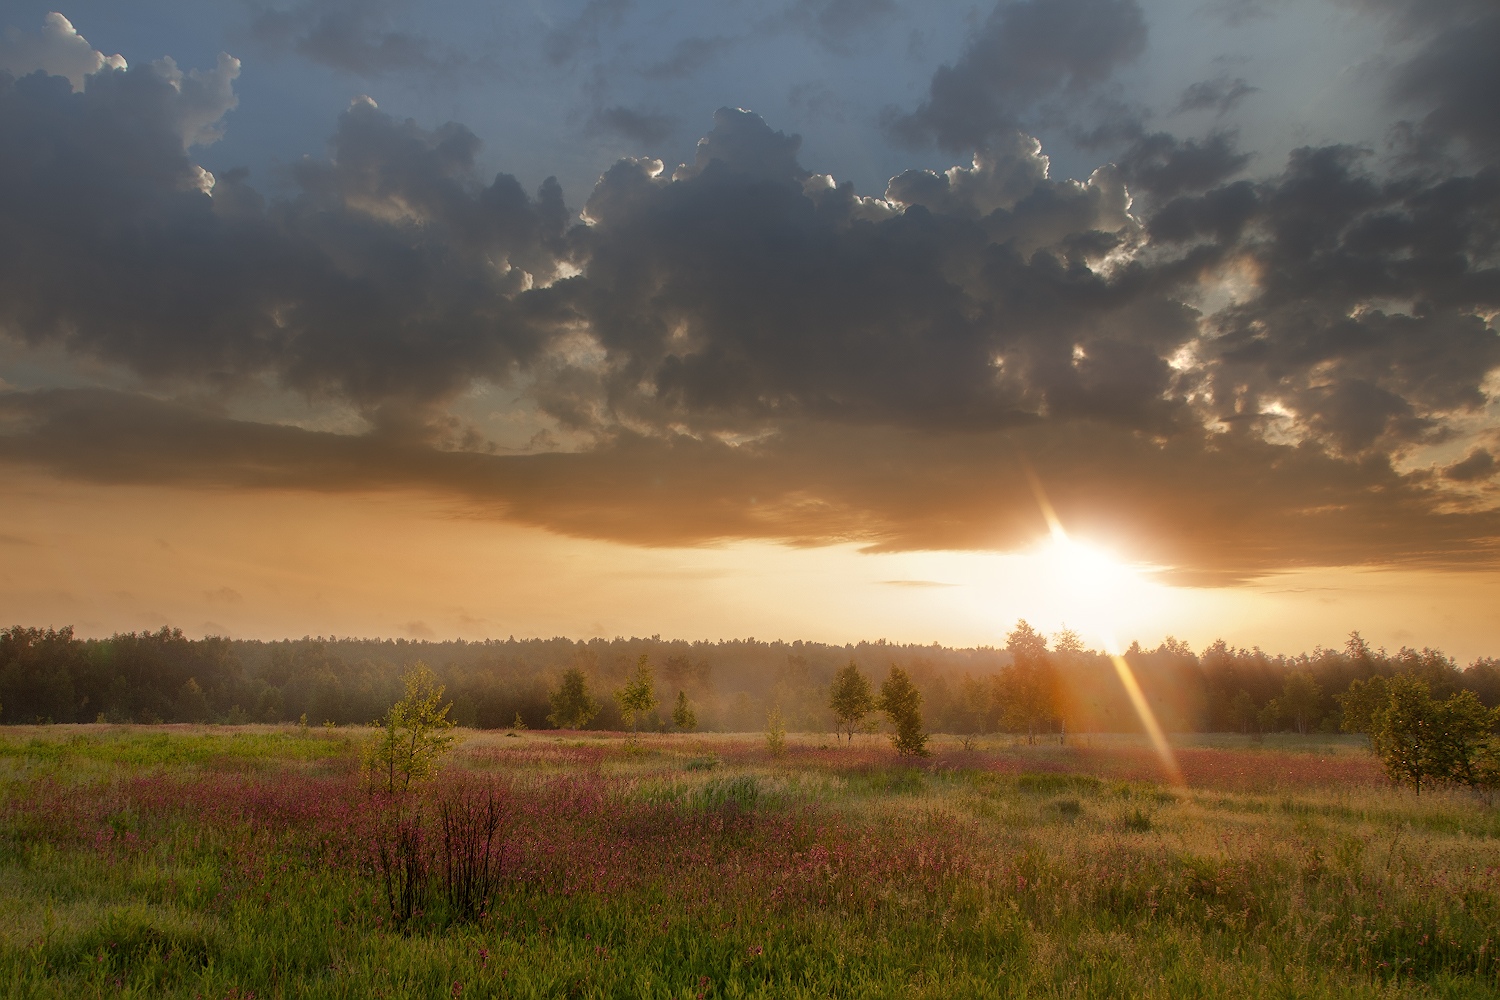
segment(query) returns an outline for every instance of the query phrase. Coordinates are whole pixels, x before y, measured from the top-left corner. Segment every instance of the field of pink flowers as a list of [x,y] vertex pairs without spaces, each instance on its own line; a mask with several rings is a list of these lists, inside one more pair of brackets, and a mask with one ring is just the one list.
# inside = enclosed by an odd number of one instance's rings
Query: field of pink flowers
[[[872,737],[850,747],[799,738],[779,757],[754,737],[572,738],[572,734],[474,734],[435,781],[394,797],[371,792],[354,766],[356,741],[311,734],[282,758],[271,748],[254,768],[220,766],[212,754],[184,764],[170,743],[159,745],[168,764],[108,763],[107,736],[76,759],[48,748],[6,754],[0,829],[0,996],[358,997],[1141,996],[1499,996],[1500,823],[1486,802],[1453,794],[1412,798],[1385,786],[1360,756],[1185,748],[1180,758],[1187,787],[1163,787],[1141,748],[938,748],[933,757],[912,763]],[[497,831],[483,862],[484,901],[471,912],[454,903],[455,845],[444,822],[470,823],[480,802],[495,809]],[[402,884],[412,889],[410,912],[392,905]]]

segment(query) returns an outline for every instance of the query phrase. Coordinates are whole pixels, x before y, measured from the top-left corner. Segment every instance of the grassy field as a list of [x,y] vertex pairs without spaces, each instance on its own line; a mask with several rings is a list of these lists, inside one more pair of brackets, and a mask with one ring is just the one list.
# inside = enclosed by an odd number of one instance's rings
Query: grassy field
[[[216,1000],[281,997],[1111,997],[1500,996],[1500,810],[1471,794],[1393,791],[1356,740],[1338,737],[1183,737],[1177,751],[1185,785],[1161,785],[1155,756],[1135,738],[1098,736],[1034,746],[933,737],[934,756],[915,764],[896,757],[882,738],[790,737],[786,755],[772,758],[758,736],[646,736],[633,748],[619,734],[467,733],[438,780],[396,803],[363,788],[357,769],[360,729],[96,726],[12,727],[0,734],[0,995],[22,997],[167,996]],[[499,881],[473,914],[447,900],[442,805],[492,800],[501,807]],[[381,877],[400,814],[425,888],[410,920],[395,922]]]

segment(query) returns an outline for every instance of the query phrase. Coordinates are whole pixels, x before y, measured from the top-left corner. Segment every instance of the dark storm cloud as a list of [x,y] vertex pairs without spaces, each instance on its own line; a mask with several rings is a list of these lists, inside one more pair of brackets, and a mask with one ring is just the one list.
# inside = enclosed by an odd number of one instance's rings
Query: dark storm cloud
[[1402,105],[1430,108],[1420,120],[1420,128],[1427,138],[1464,142],[1475,154],[1492,159],[1500,149],[1500,60],[1500,11],[1492,10],[1468,23],[1451,25],[1437,34],[1416,57],[1402,66],[1395,74],[1390,87],[1391,98]]
[[1160,132],[1141,136],[1121,153],[1118,162],[1132,191],[1146,192],[1159,198],[1169,198],[1182,193],[1205,191],[1241,171],[1252,157],[1236,148],[1236,134],[1220,132],[1211,134],[1201,143],[1194,139],[1180,140],[1168,133]]
[[1500,91],[1500,69],[1494,56],[1500,43],[1500,13],[1491,0],[1346,0],[1362,13],[1385,19],[1394,41],[1413,54],[1384,73],[1386,97],[1398,111],[1418,113],[1416,122],[1404,122],[1413,152],[1420,158],[1440,158],[1449,153],[1451,144],[1474,155],[1479,162],[1491,162],[1500,146],[1500,112],[1492,95]]
[[662,114],[640,111],[619,105],[600,109],[591,117],[591,124],[596,128],[608,130],[643,145],[653,145],[661,143],[671,136],[677,125],[676,118]]
[[308,0],[284,8],[257,3],[249,4],[251,15],[249,34],[255,41],[273,49],[292,51],[314,62],[360,76],[375,77],[398,71],[449,71],[467,61],[461,53],[439,45],[420,33],[395,28],[395,15],[406,5],[398,0]]
[[208,195],[201,189],[212,181],[188,159],[181,134],[186,93],[151,67],[94,74],[80,94],[56,76],[0,80],[0,326],[31,344],[53,343],[128,366],[147,379],[201,380],[226,387],[263,375],[303,392],[345,398],[370,412],[413,413],[483,377],[503,379],[542,350],[552,318],[551,291],[526,291],[554,275],[568,217],[555,182],[548,181],[533,200],[506,174],[485,185],[473,175],[478,139],[460,125],[429,131],[392,119],[361,99],[341,117],[329,161],[301,161],[292,172],[303,193],[267,206],[239,172],[227,172]]
[[1300,430],[1338,454],[1355,456],[1442,440],[1450,432],[1439,413],[1479,412],[1487,398],[1480,383],[1500,362],[1500,339],[1485,318],[1500,305],[1500,173],[1491,167],[1475,176],[1423,182],[1410,178],[1381,179],[1363,171],[1358,151],[1334,147],[1296,151],[1280,178],[1258,185],[1242,183],[1170,203],[1152,223],[1153,233],[1165,239],[1214,234],[1220,242],[1207,256],[1223,263],[1232,251],[1234,269],[1253,275],[1260,291],[1252,300],[1223,310],[1213,318],[1213,336],[1202,344],[1203,358],[1213,360],[1203,387],[1224,420],[1253,419],[1271,402],[1299,414]]
[[[1489,319],[1500,306],[1500,173],[1381,175],[1358,149],[1299,149],[1275,177],[1234,181],[1247,162],[1228,132],[1188,140],[1131,126],[1124,155],[1080,181],[1053,178],[1039,144],[991,115],[969,165],[901,173],[874,199],[801,163],[801,142],[745,110],[721,108],[689,165],[622,159],[599,179],[577,223],[553,181],[531,196],[510,176],[476,177],[479,139],[458,123],[427,129],[358,101],[340,117],[328,158],[294,165],[295,197],[266,201],[239,171],[209,181],[184,150],[214,130],[186,88],[153,67],[95,73],[77,94],[64,78],[0,78],[0,322],[11,337],[127,366],[164,390],[219,396],[258,383],[352,404],[374,430],[346,436],[254,423],[134,394],[65,390],[0,395],[0,459],[92,481],[350,491],[418,487],[460,500],[472,511],[578,536],[664,546],[756,537],[807,546],[849,540],[875,549],[1018,548],[1044,529],[1021,468],[1030,462],[1071,530],[1178,569],[1178,579],[1223,582],[1298,565],[1494,563],[1500,518],[1482,505],[1489,444],[1463,438],[1483,417],[1500,344]],[[1031,64],[1004,67],[991,96],[1014,109],[1103,80],[1058,55],[1098,25],[1129,28],[1132,7],[1079,2],[1051,37],[1062,4],[1000,7],[954,74],[990,39],[999,55],[1029,39]],[[498,456],[448,406],[478,382],[510,379],[575,446],[570,453]],[[1447,467],[1415,467],[1416,448],[1444,441]]]
[[1145,49],[1147,32],[1144,14],[1135,0],[1018,0],[998,4],[957,62],[939,67],[932,78],[927,99],[912,113],[890,112],[885,123],[894,140],[918,147],[933,141],[950,151],[967,151],[1032,124],[1042,101],[1080,97],[1110,78],[1116,69],[1136,59]]
[[1175,583],[1222,584],[1295,566],[1372,565],[1449,568],[1490,564],[1500,553],[1500,514],[1458,509],[1419,476],[1400,476],[1383,462],[1346,463],[1309,448],[1275,447],[1244,431],[1157,440],[1116,428],[1056,423],[974,436],[808,424],[768,442],[735,446],[677,435],[651,438],[620,431],[586,453],[504,456],[439,451],[381,440],[241,422],[138,396],[93,389],[0,394],[0,460],[90,482],[340,492],[395,488],[431,490],[474,518],[504,518],[576,537],[670,546],[769,538],[795,545],[859,542],[873,551],[1024,547],[1046,529],[1022,466],[1033,467],[1056,510],[1076,536],[1108,544],[1123,555],[1172,564]]
[[1231,81],[1226,75],[1210,80],[1197,82],[1185,88],[1174,113],[1196,110],[1213,109],[1219,117],[1236,108],[1248,95],[1258,92],[1260,88],[1249,85],[1242,77]]
[[1481,448],[1476,448],[1463,460],[1450,465],[1443,471],[1446,478],[1460,482],[1477,482],[1492,478],[1500,469],[1500,465],[1488,450]]

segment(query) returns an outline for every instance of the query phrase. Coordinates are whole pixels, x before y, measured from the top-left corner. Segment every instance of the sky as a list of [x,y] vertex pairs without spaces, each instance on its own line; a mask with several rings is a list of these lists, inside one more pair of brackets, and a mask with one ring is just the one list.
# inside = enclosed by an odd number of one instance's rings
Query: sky
[[890,0],[406,2],[11,3],[0,11],[0,620],[94,635],[171,625],[192,634],[459,637],[652,635],[1000,645],[1017,618],[1102,646],[1176,638],[1293,652],[1340,645],[1353,629],[1377,647],[1436,646],[1463,661],[1500,654],[1500,61],[1500,10],[1482,0],[1002,0],[998,5]]

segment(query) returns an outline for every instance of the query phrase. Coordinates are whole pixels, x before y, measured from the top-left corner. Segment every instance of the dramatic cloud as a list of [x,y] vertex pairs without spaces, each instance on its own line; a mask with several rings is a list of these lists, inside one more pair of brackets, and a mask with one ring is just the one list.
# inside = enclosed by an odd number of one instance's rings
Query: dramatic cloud
[[1500,553],[1500,516],[1489,510],[1457,511],[1419,477],[1400,476],[1381,463],[1345,463],[1312,449],[1270,445],[1252,434],[1188,435],[1163,442],[1106,426],[1039,424],[1012,431],[964,436],[813,425],[768,441],[737,446],[679,435],[648,437],[622,432],[584,453],[508,456],[439,451],[383,440],[230,420],[174,404],[94,389],[0,395],[0,459],[96,483],[354,492],[393,488],[432,491],[466,505],[458,510],[476,518],[502,518],[577,537],[673,546],[768,538],[802,546],[852,540],[878,550],[1022,547],[1046,530],[1023,470],[1030,465],[1046,486],[1049,498],[1076,534],[1109,542],[1122,553],[1174,565],[1176,582],[1216,584],[1297,566],[1372,565],[1447,568],[1492,564]]
[[[961,59],[935,76],[929,101],[895,127],[966,151],[963,166],[901,172],[874,198],[802,163],[802,141],[743,109],[720,108],[689,165],[625,158],[606,170],[576,215],[550,179],[532,196],[511,176],[479,177],[480,140],[464,126],[396,120],[362,97],[340,116],[327,159],[302,159],[287,170],[292,193],[268,201],[239,170],[209,178],[190,157],[232,105],[233,59],[196,76],[168,64],[93,70],[76,90],[64,77],[0,75],[0,328],[15,340],[130,369],[144,390],[60,389],[0,393],[0,459],[91,481],[334,491],[429,489],[476,517],[501,517],[561,533],[654,546],[759,538],[805,546],[854,541],[875,550],[1023,547],[1044,529],[1023,469],[1032,468],[1071,530],[1173,569],[1177,580],[1224,583],[1299,565],[1492,566],[1500,555],[1493,411],[1500,369],[1500,170],[1427,166],[1407,175],[1350,146],[1305,147],[1254,178],[1232,131],[1185,139],[1121,119],[1122,152],[1081,180],[1055,178],[1040,143],[1018,127],[1048,102],[1090,93],[1144,44],[1140,10],[1128,2],[1037,0],[997,7]],[[366,420],[363,433],[324,433],[230,417],[233,399],[269,387],[347,406]],[[500,383],[554,451],[496,455],[469,394]],[[623,4],[593,1],[548,52],[566,62],[623,13]],[[673,123],[619,106],[600,110],[594,124],[647,143],[664,140]],[[1463,101],[1434,89],[1423,127],[1465,141]]]
[[1140,136],[1120,154],[1119,164],[1132,191],[1148,193],[1158,198],[1169,198],[1182,193],[1204,191],[1237,174],[1249,163],[1251,156],[1236,149],[1234,133],[1214,133],[1201,143],[1193,139],[1179,140],[1171,134],[1159,132]]
[[126,60],[118,54],[106,57],[91,46],[61,13],[46,14],[41,35],[31,35],[12,26],[6,28],[0,43],[0,69],[19,77],[38,71],[67,78],[75,91],[83,88],[84,78],[105,68],[126,69]]
[[1416,153],[1430,157],[1447,153],[1449,145],[1455,143],[1487,162],[1500,147],[1500,113],[1492,96],[1500,86],[1500,69],[1493,55],[1500,42],[1500,13],[1489,0],[1347,0],[1363,12],[1387,19],[1393,39],[1416,53],[1398,63],[1386,75],[1386,96],[1402,112],[1417,110],[1422,117],[1410,125]]
[[556,278],[568,215],[555,182],[545,183],[534,201],[506,174],[484,186],[472,171],[479,141],[460,125],[429,131],[389,118],[363,98],[341,117],[331,161],[303,162],[292,171],[303,192],[296,200],[267,205],[236,173],[208,182],[184,151],[180,130],[204,117],[192,89],[154,67],[96,73],[76,95],[61,78],[0,78],[0,130],[8,139],[0,153],[0,326],[29,343],[64,342],[69,348],[128,366],[147,379],[205,380],[226,387],[265,375],[301,392],[335,395],[388,418],[461,391],[479,377],[503,381],[549,338],[549,294],[538,288]]
[[1500,88],[1500,11],[1492,10],[1468,23],[1445,28],[1395,74],[1390,90],[1393,101],[1431,109],[1421,118],[1420,127],[1428,138],[1462,141],[1479,156],[1492,158],[1500,148],[1500,103],[1495,98]]
[[931,80],[928,98],[912,113],[891,112],[886,121],[892,137],[914,147],[933,141],[947,150],[962,151],[985,146],[997,137],[1035,125],[1046,116],[1043,101],[1081,97],[1109,79],[1118,67],[1133,61],[1145,50],[1147,31],[1143,12],[1135,0],[1015,0],[998,4],[957,62],[940,67]]

